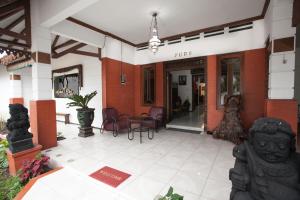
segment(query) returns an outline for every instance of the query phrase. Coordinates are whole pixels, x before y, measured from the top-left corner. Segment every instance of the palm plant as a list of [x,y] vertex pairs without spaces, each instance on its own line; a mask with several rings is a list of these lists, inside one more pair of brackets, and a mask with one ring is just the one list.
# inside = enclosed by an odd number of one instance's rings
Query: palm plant
[[71,97],[68,98],[73,101],[69,103],[67,103],[67,107],[69,108],[70,107],[81,107],[83,109],[89,109],[88,104],[92,98],[96,96],[97,95],[97,91],[95,91],[91,93],[84,96],[76,94]]
[[68,103],[67,102],[67,107],[80,107],[76,109],[77,111],[77,118],[79,122],[80,126],[79,129],[80,131],[78,135],[81,137],[86,137],[94,135],[92,125],[94,118],[94,108],[89,108],[88,105],[91,99],[97,95],[97,91],[95,91],[91,93],[84,96],[76,94],[68,98],[72,101]]

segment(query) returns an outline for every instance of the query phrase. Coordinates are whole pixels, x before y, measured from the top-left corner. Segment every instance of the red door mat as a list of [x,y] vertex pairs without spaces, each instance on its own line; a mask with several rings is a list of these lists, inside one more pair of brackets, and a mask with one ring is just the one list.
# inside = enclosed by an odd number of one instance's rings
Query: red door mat
[[95,179],[111,186],[115,188],[117,187],[128,178],[131,176],[131,175],[115,169],[106,166],[91,174],[90,175],[91,177]]

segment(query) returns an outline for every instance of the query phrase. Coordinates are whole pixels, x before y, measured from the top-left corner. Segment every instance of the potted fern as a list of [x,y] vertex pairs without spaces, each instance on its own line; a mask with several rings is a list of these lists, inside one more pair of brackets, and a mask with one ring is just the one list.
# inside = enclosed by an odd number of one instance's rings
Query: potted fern
[[91,99],[95,97],[97,93],[96,91],[93,92],[84,96],[76,94],[68,98],[72,101],[68,103],[67,104],[68,108],[71,107],[80,107],[77,109],[77,117],[80,125],[79,130],[80,131],[78,135],[81,137],[87,137],[93,135],[94,135],[92,125],[94,118],[94,108],[89,108],[88,105]]

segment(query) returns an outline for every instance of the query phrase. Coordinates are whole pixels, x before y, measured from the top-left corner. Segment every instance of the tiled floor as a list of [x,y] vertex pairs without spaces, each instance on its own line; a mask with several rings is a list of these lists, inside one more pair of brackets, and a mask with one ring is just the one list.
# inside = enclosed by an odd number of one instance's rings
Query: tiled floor
[[167,127],[172,128],[190,130],[198,131],[203,131],[204,129],[204,112],[202,107],[201,106],[197,106],[193,112],[186,113],[173,119],[172,121],[167,124]]
[[[156,133],[154,139],[150,140],[145,136],[141,145],[138,137],[131,141],[127,140],[127,134],[122,134],[115,138],[112,134],[107,132],[100,134],[99,130],[95,130],[95,136],[84,138],[77,137],[77,127],[73,125],[66,126],[62,123],[58,123],[58,129],[67,139],[60,141],[58,146],[49,150],[43,152],[52,158],[52,165],[59,166],[63,166],[76,172],[82,177],[88,177],[88,175],[104,166],[109,166],[133,175],[117,188],[112,190],[116,193],[120,193],[132,200],[153,200],[157,194],[165,194],[170,186],[173,186],[176,192],[185,196],[184,200],[225,200],[229,199],[231,184],[228,178],[229,169],[233,167],[234,161],[232,154],[233,145],[229,142],[213,139],[210,135],[185,133],[168,130],[162,130],[158,133]],[[70,182],[61,187],[72,187]],[[100,187],[102,183],[97,181],[93,183]],[[85,186],[75,188],[77,190],[84,190]],[[71,190],[62,188],[62,192]],[[91,199],[83,196],[81,199]],[[63,176],[59,176],[61,180]],[[83,185],[85,181],[81,181]]]

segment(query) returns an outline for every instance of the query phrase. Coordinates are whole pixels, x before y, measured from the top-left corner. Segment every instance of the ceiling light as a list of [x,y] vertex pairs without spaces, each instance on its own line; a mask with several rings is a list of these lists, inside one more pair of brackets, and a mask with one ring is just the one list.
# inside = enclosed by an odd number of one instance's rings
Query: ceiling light
[[158,50],[158,48],[161,43],[161,42],[158,35],[157,17],[157,13],[155,11],[152,16],[152,20],[150,28],[150,35],[151,37],[149,41],[149,49],[155,54]]

